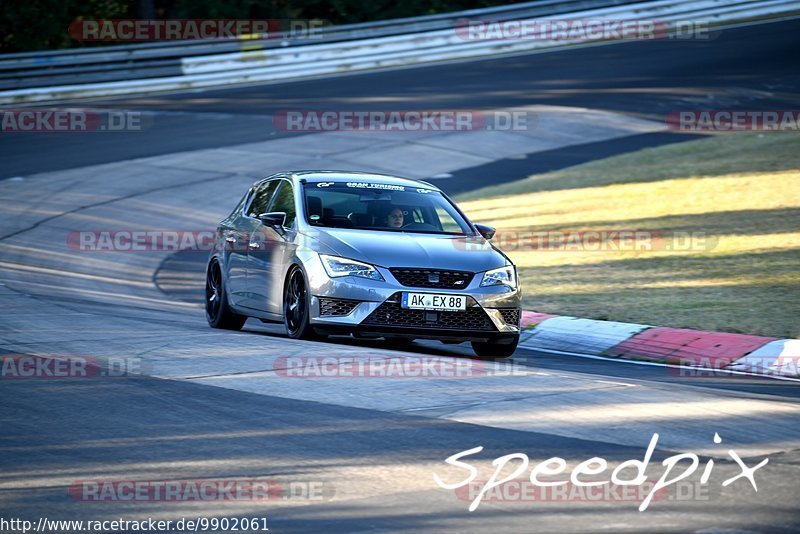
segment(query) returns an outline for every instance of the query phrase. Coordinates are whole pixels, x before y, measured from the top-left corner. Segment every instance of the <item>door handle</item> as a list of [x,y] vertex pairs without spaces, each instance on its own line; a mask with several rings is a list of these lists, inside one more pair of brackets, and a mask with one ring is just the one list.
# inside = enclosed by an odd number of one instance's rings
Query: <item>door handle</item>
[[257,242],[250,242],[249,244],[249,248],[252,249],[259,249],[260,247],[259,243]]
[[230,244],[235,244],[236,242],[236,238],[231,236],[229,236],[225,238],[225,241]]

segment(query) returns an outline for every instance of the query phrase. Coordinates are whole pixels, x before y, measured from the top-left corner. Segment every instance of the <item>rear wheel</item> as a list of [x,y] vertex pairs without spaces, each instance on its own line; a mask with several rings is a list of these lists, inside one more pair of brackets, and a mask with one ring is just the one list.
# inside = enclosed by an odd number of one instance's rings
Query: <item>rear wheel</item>
[[240,330],[246,321],[247,317],[234,313],[228,305],[221,268],[217,260],[213,260],[208,267],[205,294],[205,307],[206,317],[209,325],[215,328],[234,330]]
[[471,342],[471,346],[478,357],[490,359],[493,358],[508,358],[515,352],[520,338],[516,337],[510,343],[488,342]]
[[310,324],[309,302],[308,293],[305,280],[303,273],[299,267],[294,266],[290,271],[284,293],[284,321],[289,337],[295,339],[311,339],[315,337],[314,331]]

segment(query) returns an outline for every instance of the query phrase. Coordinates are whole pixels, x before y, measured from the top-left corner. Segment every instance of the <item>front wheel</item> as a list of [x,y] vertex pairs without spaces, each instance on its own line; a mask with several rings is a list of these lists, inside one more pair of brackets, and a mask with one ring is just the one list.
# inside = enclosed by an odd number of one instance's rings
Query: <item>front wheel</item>
[[308,293],[305,280],[303,273],[299,267],[295,266],[290,271],[284,293],[284,321],[289,337],[295,339],[311,339],[315,337],[313,330],[310,324],[309,301]]
[[206,317],[209,325],[214,328],[233,330],[240,330],[246,321],[247,317],[234,313],[230,308],[227,301],[221,268],[218,261],[214,260],[209,266],[207,273],[206,287],[205,292],[205,307]]
[[488,342],[479,342],[475,341],[471,342],[471,346],[478,357],[490,359],[491,358],[507,358],[513,355],[517,347],[519,340],[516,336],[510,343]]

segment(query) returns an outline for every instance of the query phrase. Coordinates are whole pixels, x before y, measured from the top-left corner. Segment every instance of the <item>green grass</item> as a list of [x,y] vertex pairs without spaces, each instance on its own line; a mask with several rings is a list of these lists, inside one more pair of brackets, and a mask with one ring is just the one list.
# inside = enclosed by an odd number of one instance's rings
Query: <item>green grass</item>
[[800,169],[800,133],[748,133],[725,135],[642,150],[588,163],[549,173],[537,175],[506,184],[478,189],[458,196],[460,201],[521,194],[525,193],[569,189],[638,182],[648,182],[688,177],[723,176],[738,173],[752,173]]
[[[475,221],[499,226],[498,242],[518,264],[527,308],[543,312],[613,320],[788,337],[800,335],[800,133],[745,133],[719,136],[639,151],[460,195],[457,199]],[[669,237],[675,232],[694,232],[704,238],[688,250],[668,250],[663,247],[637,251],[533,250],[505,237],[519,232],[580,231],[587,230],[650,230]]]

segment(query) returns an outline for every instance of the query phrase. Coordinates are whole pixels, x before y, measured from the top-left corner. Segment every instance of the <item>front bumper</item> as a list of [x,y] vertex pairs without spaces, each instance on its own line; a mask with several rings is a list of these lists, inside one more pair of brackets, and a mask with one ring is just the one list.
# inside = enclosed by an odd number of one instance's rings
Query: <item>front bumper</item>
[[[464,289],[408,287],[402,284],[386,269],[377,267],[385,281],[379,281],[355,277],[329,278],[320,264],[310,266],[308,277],[311,292],[310,311],[312,327],[324,334],[351,333],[367,336],[411,337],[459,341],[471,340],[508,342],[518,335],[521,303],[521,291],[503,286],[480,287],[482,276],[476,275]],[[402,292],[449,294],[467,296],[467,312],[427,312],[400,308],[400,296]]]

